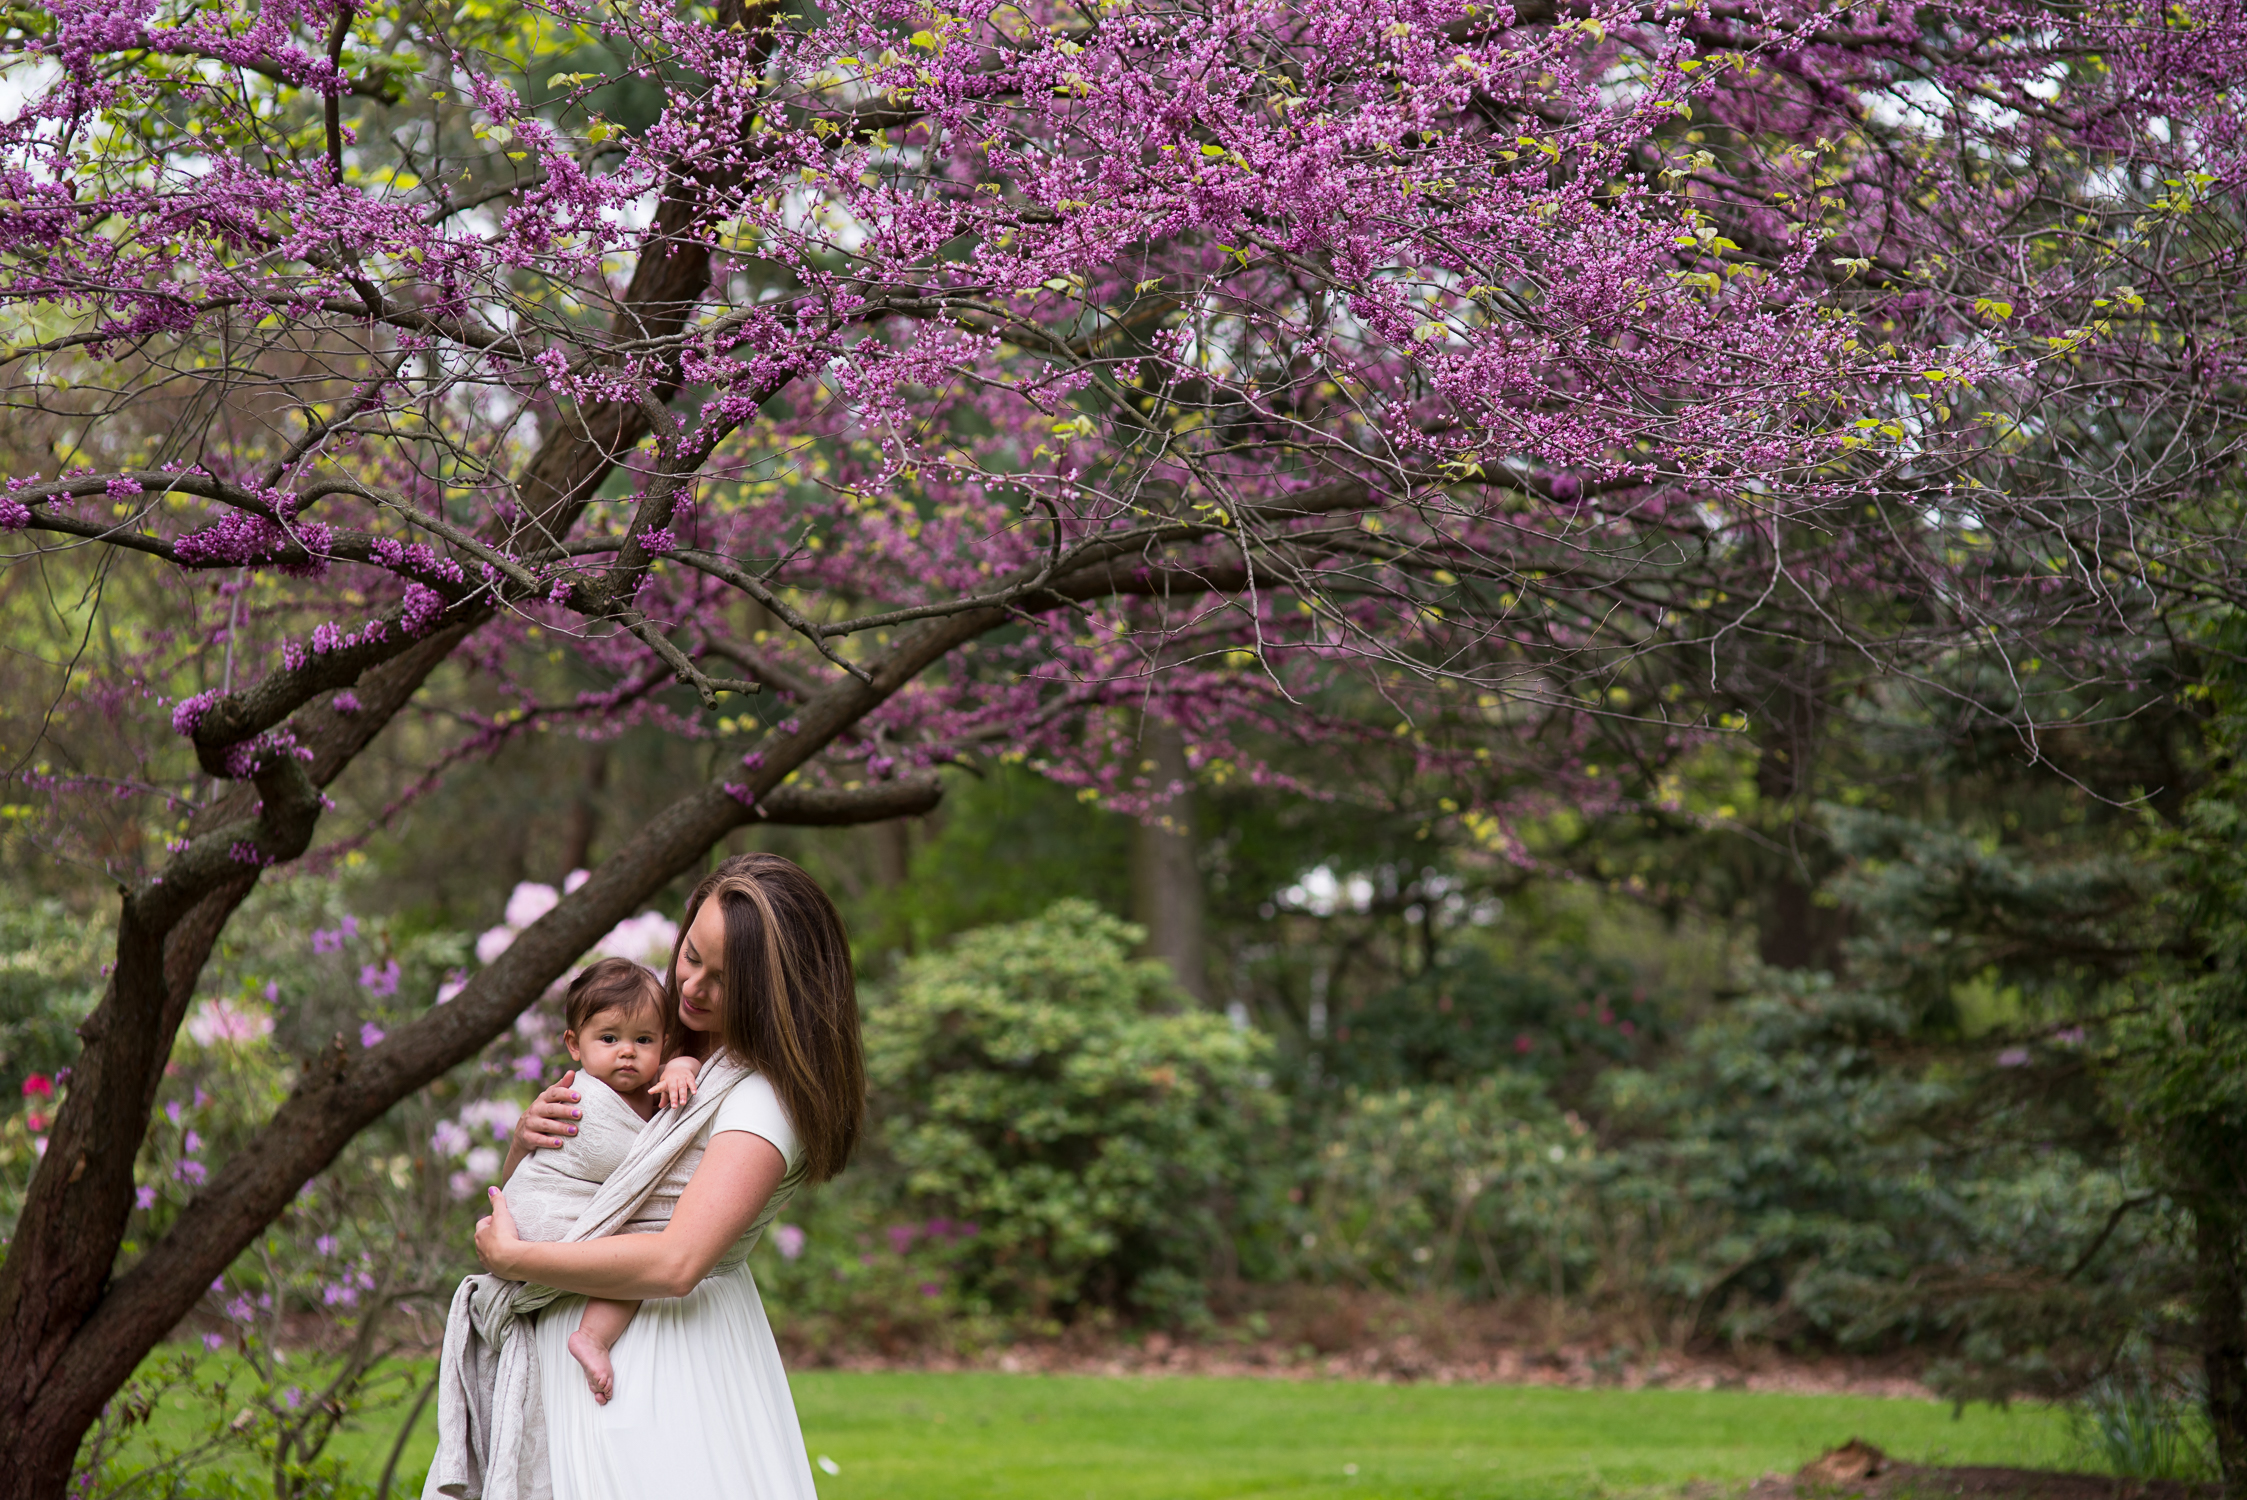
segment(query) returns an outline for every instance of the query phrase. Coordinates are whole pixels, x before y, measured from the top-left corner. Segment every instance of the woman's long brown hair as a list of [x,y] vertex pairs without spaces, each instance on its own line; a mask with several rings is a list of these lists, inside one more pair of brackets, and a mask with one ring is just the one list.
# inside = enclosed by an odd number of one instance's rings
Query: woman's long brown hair
[[853,967],[844,922],[826,894],[803,869],[781,856],[758,853],[727,858],[697,885],[687,903],[666,983],[666,1055],[702,1050],[678,1020],[678,952],[705,901],[719,901],[725,930],[718,1037],[735,1056],[767,1077],[790,1116],[810,1181],[822,1181],[841,1171],[854,1149],[864,1111],[866,1081]]

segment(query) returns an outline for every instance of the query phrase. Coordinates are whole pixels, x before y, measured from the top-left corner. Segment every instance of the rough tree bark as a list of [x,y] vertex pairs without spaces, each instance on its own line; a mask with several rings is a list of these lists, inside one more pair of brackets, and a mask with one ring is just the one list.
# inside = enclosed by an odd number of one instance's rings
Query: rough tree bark
[[[406,1031],[376,1052],[353,1056],[341,1037],[270,1123],[124,1276],[110,1280],[133,1200],[132,1168],[163,1067],[210,949],[264,866],[296,859],[309,846],[322,806],[320,795],[418,691],[430,672],[492,614],[489,606],[453,611],[433,636],[330,653],[215,703],[193,735],[206,770],[222,776],[226,749],[285,722],[313,759],[270,752],[258,775],[193,818],[188,847],[147,884],[121,893],[116,959],[101,1003],[81,1029],[82,1051],[0,1273],[0,1453],[0,1500],[54,1500],[65,1492],[81,1437],[113,1392],[250,1240],[362,1128],[407,1094],[473,1054],[591,943],[739,822],[718,818],[707,794],[696,800],[699,819],[672,809],[588,883],[603,892],[536,947],[542,980],[517,964],[471,1008]],[[614,466],[653,430],[646,403],[612,400],[560,423],[518,476],[520,543],[565,538]],[[666,188],[610,332],[613,340],[669,340],[684,330],[709,283],[709,250],[687,233],[697,184],[677,178]],[[800,795],[761,809],[765,818],[844,823],[928,810],[941,793],[933,778],[877,788],[855,799]],[[360,702],[348,715],[313,699],[348,686]],[[730,21],[753,24],[755,8],[724,0]],[[653,394],[666,403],[677,393],[676,367]]]
[[213,853],[225,858],[237,842],[254,843],[262,860],[294,859],[308,845],[320,810],[318,792],[354,759],[468,632],[456,625],[423,641],[365,677],[356,715],[321,709],[305,716],[300,741],[313,752],[308,764],[286,759],[198,812],[190,824],[188,849],[166,867],[168,876],[123,893],[113,967],[101,1002],[80,1029],[83,1046],[45,1158],[33,1176],[0,1279],[0,1448],[18,1461],[0,1474],[0,1492],[12,1485],[24,1494],[60,1494],[80,1437],[101,1403],[79,1418],[74,1405],[54,1401],[56,1375],[82,1340],[84,1315],[101,1301],[133,1201],[133,1167],[161,1073],[204,963],[228,919],[255,886],[259,868],[229,859],[221,872],[207,868]]

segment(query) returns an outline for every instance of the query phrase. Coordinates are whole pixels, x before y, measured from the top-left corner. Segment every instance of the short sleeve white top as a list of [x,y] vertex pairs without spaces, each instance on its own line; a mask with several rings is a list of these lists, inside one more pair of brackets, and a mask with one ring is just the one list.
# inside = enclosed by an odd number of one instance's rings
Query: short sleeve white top
[[719,1106],[706,1132],[710,1136],[733,1131],[752,1133],[770,1142],[782,1155],[788,1171],[793,1174],[801,1155],[797,1133],[771,1082],[762,1073],[754,1073],[737,1084]]

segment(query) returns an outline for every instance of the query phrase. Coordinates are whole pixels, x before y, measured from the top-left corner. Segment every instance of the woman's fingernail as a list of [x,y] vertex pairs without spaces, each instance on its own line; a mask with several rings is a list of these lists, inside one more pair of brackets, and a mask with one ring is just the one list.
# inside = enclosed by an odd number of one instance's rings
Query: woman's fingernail
[[582,1114],[582,1110],[572,1110],[572,1118],[580,1118]]
[[577,1127],[573,1125],[566,1128],[568,1134],[573,1135],[577,1133]]

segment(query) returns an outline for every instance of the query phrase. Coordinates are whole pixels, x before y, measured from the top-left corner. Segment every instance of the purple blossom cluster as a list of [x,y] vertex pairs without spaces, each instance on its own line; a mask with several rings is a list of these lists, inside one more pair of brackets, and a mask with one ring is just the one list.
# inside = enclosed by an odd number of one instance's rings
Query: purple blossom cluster
[[299,743],[293,731],[282,728],[240,741],[227,748],[224,763],[228,776],[246,781],[271,762],[285,757],[308,762],[314,754],[309,748]]
[[203,718],[221,695],[216,689],[199,693],[183,699],[175,706],[171,715],[171,725],[174,733],[184,737],[192,737]]
[[[317,577],[324,573],[333,542],[329,527],[318,521],[301,522],[293,529],[265,516],[237,510],[227,512],[211,527],[179,537],[172,546],[179,560],[193,567],[218,567],[273,563],[292,576]],[[289,561],[292,548],[303,555]]]

